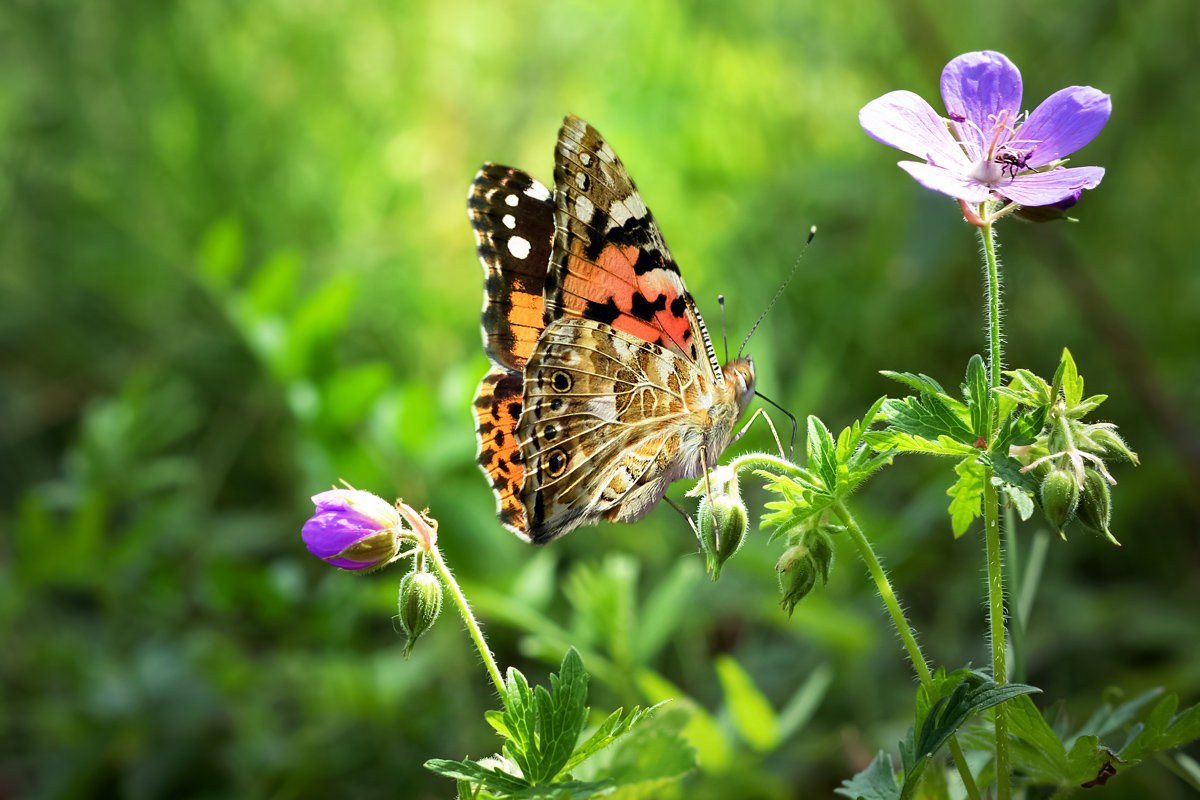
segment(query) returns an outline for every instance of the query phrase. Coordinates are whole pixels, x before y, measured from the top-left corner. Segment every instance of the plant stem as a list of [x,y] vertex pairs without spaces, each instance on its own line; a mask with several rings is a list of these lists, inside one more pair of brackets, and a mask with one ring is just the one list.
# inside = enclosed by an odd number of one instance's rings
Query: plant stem
[[506,698],[507,694],[502,676],[493,656],[488,648],[481,629],[470,608],[468,603],[459,586],[441,557],[440,550],[435,546],[428,550],[438,574],[445,586],[449,588],[466,626],[484,662],[486,668],[501,697]]
[[[843,503],[839,501],[830,508],[843,523],[875,582],[879,593],[887,608],[921,682],[927,690],[932,690],[932,675],[911,627],[886,575],[869,541]],[[981,800],[981,795],[956,737],[952,735],[947,743],[967,793],[971,800]]]
[[985,255],[988,295],[989,372],[989,388],[993,389],[1000,385],[1003,356],[1001,329],[1001,290],[998,259],[996,255],[994,227],[988,222],[979,229]]
[[[985,468],[982,506],[985,528],[989,614],[993,680],[1000,685],[1007,683],[1003,559],[999,528],[999,498],[997,489],[992,481],[991,466]],[[986,209],[981,205],[981,215],[986,222],[979,229],[984,251],[988,298],[989,378],[989,391],[1000,385],[1002,365],[1001,310],[999,265],[996,253],[994,229],[986,213]],[[1009,800],[1011,795],[1008,741],[1007,709],[1002,702],[994,708],[995,762],[998,800]],[[994,417],[988,420],[987,440],[990,446],[995,424]]]

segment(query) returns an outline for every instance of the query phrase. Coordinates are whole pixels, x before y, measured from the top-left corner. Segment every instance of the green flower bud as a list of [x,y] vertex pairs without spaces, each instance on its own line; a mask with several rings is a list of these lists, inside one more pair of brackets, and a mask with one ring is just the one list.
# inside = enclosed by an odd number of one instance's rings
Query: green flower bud
[[406,659],[410,654],[418,637],[431,627],[440,613],[442,600],[442,586],[436,575],[423,571],[412,571],[405,575],[401,582],[399,592],[399,616],[401,624],[408,638],[404,652]]
[[785,551],[776,566],[781,594],[781,607],[791,616],[796,604],[806,596],[815,586],[817,575],[816,564],[807,547],[802,544],[797,544]]
[[747,509],[741,497],[737,480],[735,476],[728,480],[714,485],[711,504],[706,496],[702,498],[698,510],[698,529],[700,533],[700,546],[706,557],[706,566],[712,580],[717,580],[722,566],[743,544],[749,526]]
[[1081,498],[1078,510],[1078,518],[1086,526],[1106,536],[1113,544],[1120,545],[1108,528],[1111,517],[1111,494],[1109,484],[1097,470],[1088,467],[1085,472]]
[[1123,458],[1135,464],[1139,463],[1137,454],[1131,450],[1114,428],[1107,425],[1102,426],[1098,425],[1089,431],[1091,440],[1102,449],[1105,458]]
[[1080,498],[1080,488],[1074,474],[1067,470],[1058,468],[1052,470],[1041,483],[1039,494],[1043,511],[1049,521],[1061,537],[1065,539],[1062,529],[1074,514]]
[[832,540],[825,530],[814,530],[803,535],[802,540],[785,551],[776,566],[781,594],[781,606],[790,616],[796,604],[812,591],[819,577],[823,586],[827,581],[833,558]]

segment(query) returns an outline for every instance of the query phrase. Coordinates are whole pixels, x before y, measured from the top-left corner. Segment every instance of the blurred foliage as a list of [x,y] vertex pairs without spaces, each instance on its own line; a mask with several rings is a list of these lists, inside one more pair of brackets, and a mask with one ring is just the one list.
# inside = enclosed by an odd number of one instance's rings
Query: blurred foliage
[[[483,756],[499,746],[480,713],[496,706],[468,640],[451,620],[430,631],[407,663],[392,622],[398,574],[358,579],[332,571],[304,551],[298,533],[314,495],[337,479],[429,509],[441,521],[442,547],[474,598],[500,658],[540,682],[572,642],[586,655],[597,710],[676,697],[703,768],[684,788],[691,797],[820,797],[900,739],[914,684],[854,554],[840,553],[829,582],[786,617],[777,606],[774,551],[756,534],[711,585],[685,525],[667,509],[632,528],[603,524],[536,552],[501,530],[475,461],[469,399],[486,366],[478,334],[481,274],[465,212],[466,189],[481,161],[509,162],[550,180],[555,135],[564,113],[578,113],[604,131],[630,167],[715,331],[717,293],[727,294],[730,337],[744,335],[802,251],[801,271],[752,341],[761,388],[796,414],[816,413],[839,428],[891,387],[878,369],[921,372],[952,383],[983,340],[976,240],[950,201],[918,188],[857,125],[859,107],[896,87],[935,98],[941,65],[964,50],[1001,49],[1024,71],[1027,108],[1066,84],[1091,84],[1113,94],[1114,118],[1074,162],[1107,166],[1106,180],[1074,210],[1080,224],[1003,225],[1009,363],[1047,374],[1066,345],[1144,464],[1119,470],[1112,529],[1125,547],[1080,535],[1052,544],[1027,633],[1024,676],[1078,720],[1119,687],[1128,698],[1163,684],[1191,705],[1200,697],[1200,637],[1196,636],[1200,503],[1199,267],[1192,238],[1200,164],[1196,158],[1199,4],[1019,0],[994,9],[932,0],[726,3],[647,2],[150,2],[11,0],[0,9],[0,649],[0,797],[448,797],[451,785],[421,768],[426,758]],[[930,467],[902,461],[857,498],[856,514],[886,560],[931,658],[942,664],[985,663],[979,535],[953,539]],[[1165,766],[1150,766],[1113,779],[1097,796],[1172,798],[1189,791]],[[764,497],[746,486],[752,511]]]

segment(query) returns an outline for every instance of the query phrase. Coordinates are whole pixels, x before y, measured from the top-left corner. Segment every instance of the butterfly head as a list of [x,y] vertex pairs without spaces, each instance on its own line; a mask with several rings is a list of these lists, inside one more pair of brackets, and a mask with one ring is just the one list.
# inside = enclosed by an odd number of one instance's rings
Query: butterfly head
[[733,359],[726,363],[722,370],[726,385],[733,394],[738,406],[738,419],[744,414],[755,393],[755,386],[756,376],[752,357],[746,357]]

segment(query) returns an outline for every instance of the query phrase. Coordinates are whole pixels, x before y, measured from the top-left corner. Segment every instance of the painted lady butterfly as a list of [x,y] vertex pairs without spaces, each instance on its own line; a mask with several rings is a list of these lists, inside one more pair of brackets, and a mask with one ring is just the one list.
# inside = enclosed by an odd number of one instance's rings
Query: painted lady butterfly
[[526,540],[539,545],[602,518],[616,522],[636,522],[655,507],[672,481],[699,477],[732,441],[734,428],[754,394],[755,374],[751,358],[733,360],[721,367],[702,319],[655,222],[621,161],[600,134],[583,120],[570,115],[560,131],[556,153],[554,194],[523,171],[487,163],[473,181],[468,206],[486,276],[482,324],[485,349],[494,367],[481,382],[474,402],[478,441],[478,462],[493,484],[500,522]]

